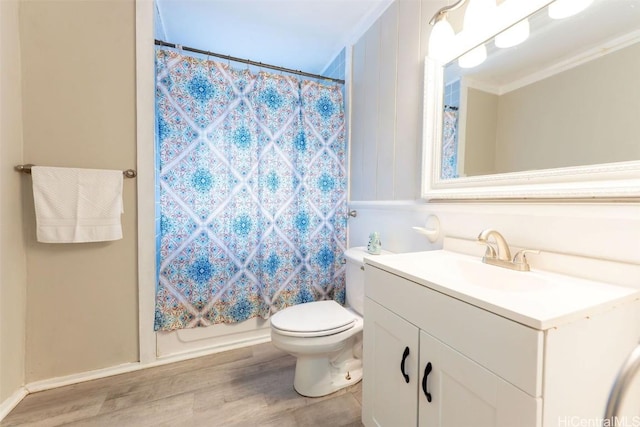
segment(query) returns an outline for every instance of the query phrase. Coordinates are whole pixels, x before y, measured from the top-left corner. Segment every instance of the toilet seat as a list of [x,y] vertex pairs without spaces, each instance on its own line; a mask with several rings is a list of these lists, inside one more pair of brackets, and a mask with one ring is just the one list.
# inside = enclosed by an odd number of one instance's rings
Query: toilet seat
[[356,318],[354,314],[334,301],[328,300],[306,303],[292,306],[280,311],[271,317],[271,327],[278,333],[282,335],[298,337],[321,337],[336,334],[352,328],[356,322]]

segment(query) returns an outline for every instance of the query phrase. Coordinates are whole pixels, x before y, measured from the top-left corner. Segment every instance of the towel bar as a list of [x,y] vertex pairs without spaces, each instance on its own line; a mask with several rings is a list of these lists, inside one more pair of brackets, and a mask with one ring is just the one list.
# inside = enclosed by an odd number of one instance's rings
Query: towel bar
[[[32,166],[36,166],[32,164],[25,164],[23,165],[19,165],[15,166],[15,170],[21,172],[28,174],[31,174],[31,170]],[[133,169],[127,169],[122,172],[125,178],[134,178],[137,176],[137,172]]]

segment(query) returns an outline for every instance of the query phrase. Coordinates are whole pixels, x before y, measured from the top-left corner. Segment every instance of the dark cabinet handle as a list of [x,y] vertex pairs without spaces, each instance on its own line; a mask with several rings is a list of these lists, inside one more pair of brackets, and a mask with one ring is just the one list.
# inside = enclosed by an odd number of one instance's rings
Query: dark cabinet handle
[[410,353],[410,351],[409,347],[405,347],[405,348],[400,366],[400,369],[403,376],[407,384],[408,382],[409,384],[410,379],[408,374],[405,373],[405,362]]
[[426,366],[422,383],[422,388],[428,402],[431,403],[432,399],[431,393],[428,392],[427,385],[427,381],[428,377],[432,370],[432,365],[430,361]]

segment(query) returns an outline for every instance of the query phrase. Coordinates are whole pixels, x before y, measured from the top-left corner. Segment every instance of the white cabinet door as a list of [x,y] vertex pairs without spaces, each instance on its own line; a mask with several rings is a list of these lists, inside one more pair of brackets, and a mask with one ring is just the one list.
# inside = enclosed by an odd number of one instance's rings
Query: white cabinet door
[[419,329],[415,326],[366,297],[365,306],[363,373],[363,422],[366,426],[405,427],[417,425],[417,389],[420,376],[418,371]]
[[[426,427],[535,427],[540,425],[541,415],[541,400],[530,396],[425,332],[420,331],[420,366],[421,370],[419,399],[419,426]],[[431,398],[428,402],[427,392]]]

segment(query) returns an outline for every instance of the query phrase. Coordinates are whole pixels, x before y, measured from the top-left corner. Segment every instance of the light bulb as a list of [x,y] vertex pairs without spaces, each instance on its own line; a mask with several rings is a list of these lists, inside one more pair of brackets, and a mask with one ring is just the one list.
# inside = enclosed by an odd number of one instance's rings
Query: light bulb
[[485,45],[483,44],[471,50],[463,55],[458,59],[458,63],[461,68],[472,68],[480,64],[486,60],[487,56],[487,51]]
[[519,22],[496,36],[494,41],[496,46],[500,48],[507,48],[515,46],[525,41],[529,37],[530,31],[530,27],[529,22],[526,18],[525,20]]
[[496,14],[496,5],[495,0],[470,0],[465,12],[463,26],[465,30],[470,30],[475,31],[492,24]]
[[548,14],[550,18],[555,19],[561,19],[569,17],[578,13],[586,9],[594,0],[557,0],[550,4],[548,8]]
[[446,19],[445,17],[436,22],[431,32],[429,39],[429,44],[428,48],[429,56],[440,61],[446,57],[446,54],[450,47],[455,34],[453,29]]

